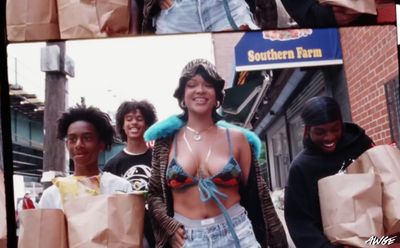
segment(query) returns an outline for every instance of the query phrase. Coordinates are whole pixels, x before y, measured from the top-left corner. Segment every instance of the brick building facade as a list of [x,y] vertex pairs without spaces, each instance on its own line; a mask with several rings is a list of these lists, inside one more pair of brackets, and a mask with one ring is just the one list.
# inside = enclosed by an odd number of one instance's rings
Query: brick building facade
[[345,73],[347,81],[353,122],[357,123],[364,128],[369,136],[378,144],[384,144],[389,143],[395,140],[391,132],[396,130],[391,130],[387,98],[393,89],[385,93],[385,86],[391,82],[398,83],[398,60],[396,36],[396,26],[373,26],[375,27],[341,28],[340,31]]
[[[255,109],[250,111],[248,115],[254,114],[251,123],[251,128],[264,140],[265,148],[266,175],[272,189],[279,189],[285,186],[290,164],[292,160],[302,148],[303,127],[300,115],[301,106],[309,98],[318,95],[326,95],[334,97],[340,104],[344,120],[359,124],[377,144],[388,144],[395,141],[400,148],[400,98],[396,25],[382,25],[378,26],[339,28],[340,44],[342,49],[343,65],[274,70],[271,86],[266,92],[261,92],[260,103]],[[232,39],[224,34],[213,35],[217,67],[229,82],[237,80],[232,78],[232,72],[234,64],[234,48],[240,36],[236,36]],[[294,90],[290,92],[286,90],[288,82],[292,83]],[[276,102],[282,102],[281,107],[274,106]],[[234,88],[237,83],[233,82]]]

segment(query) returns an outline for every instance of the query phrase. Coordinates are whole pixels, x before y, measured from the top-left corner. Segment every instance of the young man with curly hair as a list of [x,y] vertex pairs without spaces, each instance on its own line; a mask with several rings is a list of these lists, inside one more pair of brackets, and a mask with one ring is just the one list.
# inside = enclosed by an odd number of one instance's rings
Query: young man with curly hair
[[[118,108],[116,116],[116,122],[117,130],[123,142],[126,142],[126,146],[106,163],[104,170],[126,179],[132,184],[133,191],[137,193],[147,193],[148,189],[148,184],[151,172],[152,149],[148,146],[144,140],[143,135],[147,128],[157,121],[156,112],[154,106],[146,100],[138,101],[124,101]],[[147,244],[151,247],[154,247],[154,236],[147,210],[145,216],[144,232],[147,242],[145,240],[143,244]]]
[[74,164],[74,174],[65,178],[54,178],[53,185],[45,190],[39,203],[40,208],[63,208],[63,202],[72,197],[80,196],[82,191],[86,192],[90,192],[94,195],[99,194],[110,194],[118,192],[132,192],[132,187],[127,180],[106,172],[102,173],[99,168],[98,163],[99,154],[105,150],[110,149],[113,142],[115,133],[108,115],[97,108],[93,107],[78,106],[70,108],[67,112],[63,113],[61,117],[58,121],[58,138],[65,141],[66,146],[70,156]]

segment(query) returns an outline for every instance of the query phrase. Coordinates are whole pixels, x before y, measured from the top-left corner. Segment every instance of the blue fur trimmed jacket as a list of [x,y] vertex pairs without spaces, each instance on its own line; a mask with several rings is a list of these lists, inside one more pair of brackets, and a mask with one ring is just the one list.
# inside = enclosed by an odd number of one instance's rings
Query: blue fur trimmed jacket
[[[173,206],[171,189],[167,185],[166,176],[166,172],[168,164],[168,159],[174,135],[185,123],[175,115],[165,120],[157,123],[152,126],[146,131],[145,136],[146,141],[156,140],[153,150],[152,167],[152,174],[149,184],[149,209],[152,220],[156,242],[156,247],[169,247],[168,239],[183,225],[173,218]],[[261,143],[257,135],[250,131],[220,120],[217,125],[221,127],[238,129],[242,131],[251,145],[252,149],[252,162],[248,181],[246,185],[241,184],[239,190],[241,198],[240,203],[246,210],[253,227],[256,238],[262,247],[280,248],[288,247],[285,231],[278,217],[271,200],[268,187],[261,175],[257,160],[261,147]]]

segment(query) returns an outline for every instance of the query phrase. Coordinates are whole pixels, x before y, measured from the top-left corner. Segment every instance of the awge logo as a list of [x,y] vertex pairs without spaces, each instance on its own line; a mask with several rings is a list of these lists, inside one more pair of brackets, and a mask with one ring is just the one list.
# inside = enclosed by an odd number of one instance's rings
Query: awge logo
[[396,239],[397,236],[391,236],[393,237],[387,236],[383,236],[379,238],[375,236],[372,236],[367,240],[364,242],[368,245],[390,245],[394,243]]

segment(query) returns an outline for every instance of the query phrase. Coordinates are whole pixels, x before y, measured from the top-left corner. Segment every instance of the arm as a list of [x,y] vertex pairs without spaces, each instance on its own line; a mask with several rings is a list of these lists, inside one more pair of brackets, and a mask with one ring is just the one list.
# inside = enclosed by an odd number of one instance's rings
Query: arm
[[282,3],[289,14],[299,25],[301,27],[320,27],[337,26],[334,14],[330,6],[323,6],[319,4],[317,0],[282,0]]
[[166,193],[162,190],[166,187],[165,184],[165,175],[161,175],[161,164],[163,163],[164,167],[168,163],[169,145],[166,140],[157,140],[155,146],[153,150],[152,165],[152,174],[150,178],[149,185],[149,195],[148,199],[150,216],[151,216],[157,245],[155,247],[166,247],[169,240],[182,225],[182,224],[178,222],[167,214],[167,204]]
[[321,229],[318,225],[318,220],[317,213],[311,209],[312,199],[309,198],[310,192],[307,192],[306,183],[306,179],[302,176],[301,172],[297,167],[292,165],[289,174],[288,185],[285,190],[285,199],[284,203],[285,207],[285,220],[290,234],[296,246],[296,247],[315,248],[328,248],[339,247],[332,244],[330,242],[326,237]]
[[336,6],[332,6],[332,8],[337,24],[342,26],[351,24],[354,21],[358,18],[361,14],[354,11],[353,10],[342,7]]
[[170,8],[173,4],[173,0],[159,0],[158,2],[159,6],[162,10]]

